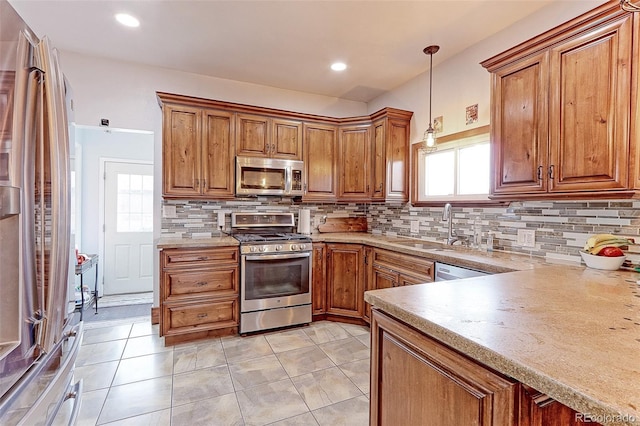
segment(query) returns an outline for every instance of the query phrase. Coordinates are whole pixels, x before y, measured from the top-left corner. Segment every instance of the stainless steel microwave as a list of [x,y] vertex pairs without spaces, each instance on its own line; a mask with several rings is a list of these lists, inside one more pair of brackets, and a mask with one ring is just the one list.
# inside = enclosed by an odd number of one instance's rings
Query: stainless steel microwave
[[236,196],[265,195],[294,196],[303,196],[303,161],[256,157],[250,157],[236,156]]

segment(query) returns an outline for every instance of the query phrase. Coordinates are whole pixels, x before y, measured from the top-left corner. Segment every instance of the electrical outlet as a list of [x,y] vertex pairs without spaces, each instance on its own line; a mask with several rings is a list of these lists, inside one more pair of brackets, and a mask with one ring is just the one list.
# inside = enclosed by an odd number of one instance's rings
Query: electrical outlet
[[411,221],[410,228],[410,232],[413,233],[418,233],[419,231],[419,221],[417,220],[413,220],[415,221]]
[[516,241],[517,245],[524,247],[535,247],[535,230],[531,229],[517,229],[517,237]]

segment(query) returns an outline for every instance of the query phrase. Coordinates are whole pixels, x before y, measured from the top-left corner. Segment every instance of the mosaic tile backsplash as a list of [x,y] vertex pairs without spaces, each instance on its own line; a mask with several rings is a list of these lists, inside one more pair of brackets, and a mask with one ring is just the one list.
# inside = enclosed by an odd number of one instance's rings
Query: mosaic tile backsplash
[[[589,236],[598,233],[613,233],[640,239],[640,201],[630,200],[592,201],[534,201],[514,202],[505,207],[465,208],[453,207],[453,229],[472,240],[476,233],[482,235],[484,246],[489,230],[494,236],[494,250],[519,252],[552,260],[580,261],[579,251]],[[367,216],[369,225],[369,233],[417,238],[429,241],[445,242],[447,235],[447,223],[442,220],[442,207],[413,207],[409,204],[300,204],[287,198],[269,197],[258,197],[220,202],[169,200],[163,200],[162,237],[196,238],[218,235],[217,214],[221,210],[226,216],[225,232],[230,231],[230,212],[292,212],[297,215],[299,208],[311,209],[312,230],[324,217],[344,217]],[[517,230],[522,228],[535,230],[535,247],[522,247],[516,244]],[[419,233],[411,233],[411,221],[419,221]]]

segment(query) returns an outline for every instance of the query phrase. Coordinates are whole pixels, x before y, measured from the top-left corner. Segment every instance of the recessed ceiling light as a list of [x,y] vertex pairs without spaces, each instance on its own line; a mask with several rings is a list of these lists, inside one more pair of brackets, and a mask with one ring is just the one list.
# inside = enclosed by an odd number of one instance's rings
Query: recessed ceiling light
[[116,20],[123,25],[130,27],[139,27],[140,23],[138,19],[128,14],[123,13],[119,13],[115,15]]
[[331,69],[335,71],[342,71],[346,69],[347,67],[348,66],[344,63],[340,62],[336,62],[331,65]]

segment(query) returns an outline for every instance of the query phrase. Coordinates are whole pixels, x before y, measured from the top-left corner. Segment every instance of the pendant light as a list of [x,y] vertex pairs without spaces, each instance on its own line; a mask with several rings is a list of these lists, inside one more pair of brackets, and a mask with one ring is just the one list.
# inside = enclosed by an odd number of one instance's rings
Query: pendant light
[[631,12],[640,12],[640,4],[635,4],[630,0],[620,0],[620,6],[624,11]]
[[435,131],[433,127],[432,117],[431,112],[432,114],[432,67],[433,69],[432,62],[433,54],[439,51],[439,46],[435,45],[431,45],[423,49],[424,53],[430,56],[429,84],[429,120],[428,127],[424,134],[422,143],[423,143],[422,149],[427,152],[432,152],[437,150],[436,140],[435,135]]

